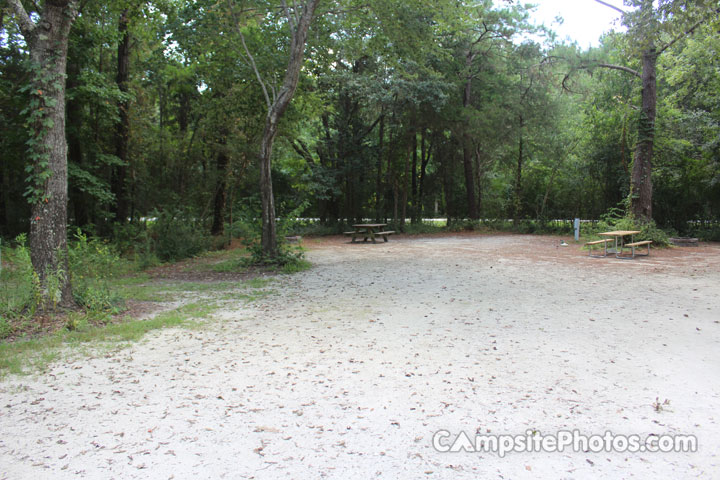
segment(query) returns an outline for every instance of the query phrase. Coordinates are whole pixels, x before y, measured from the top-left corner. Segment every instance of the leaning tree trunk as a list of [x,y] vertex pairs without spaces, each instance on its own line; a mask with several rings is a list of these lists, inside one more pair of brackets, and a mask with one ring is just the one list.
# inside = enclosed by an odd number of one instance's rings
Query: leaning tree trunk
[[[271,160],[273,143],[278,129],[279,122],[292,99],[298,83],[308,31],[319,0],[308,0],[296,25],[291,19],[291,34],[290,55],[282,87],[270,106],[267,113],[259,155],[260,163],[260,183],[262,210],[262,233],[261,246],[263,254],[270,258],[276,257],[278,253],[278,248],[274,200],[271,171]],[[293,17],[289,14],[289,20]]]
[[29,188],[29,199],[31,203],[30,242],[32,265],[39,279],[42,296],[41,308],[48,309],[56,305],[69,306],[74,304],[71,289],[67,258],[67,207],[68,199],[67,176],[67,146],[65,132],[65,107],[66,69],[69,32],[77,13],[76,2],[69,0],[46,0],[35,23],[18,0],[8,0],[30,51],[31,69],[31,98],[28,111],[31,134],[29,157],[32,161],[32,170]]
[[637,220],[652,220],[652,181],[651,177],[655,126],[657,93],[656,88],[656,72],[657,54],[655,48],[651,47],[643,52],[642,73],[642,105],[639,123],[638,140],[636,147],[631,178],[631,212]]

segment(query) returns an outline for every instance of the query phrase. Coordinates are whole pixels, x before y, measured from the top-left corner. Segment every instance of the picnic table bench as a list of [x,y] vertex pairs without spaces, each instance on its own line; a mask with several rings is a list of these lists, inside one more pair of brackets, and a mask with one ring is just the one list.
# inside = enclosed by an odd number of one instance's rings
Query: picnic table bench
[[[597,258],[606,257],[608,252],[607,246],[608,242],[613,242],[613,239],[604,239],[588,242],[587,241],[584,245],[588,247],[589,256]],[[603,245],[604,252],[603,255],[593,255],[593,246]]]
[[[650,245],[653,242],[649,240],[644,240],[646,241],[641,241],[628,243],[621,246],[621,250],[616,256],[619,258],[634,258],[637,256],[649,256],[650,252]],[[636,253],[635,250],[636,247],[644,246],[645,244],[647,247],[647,253],[641,254]],[[631,248],[631,256],[623,255],[622,248]]]

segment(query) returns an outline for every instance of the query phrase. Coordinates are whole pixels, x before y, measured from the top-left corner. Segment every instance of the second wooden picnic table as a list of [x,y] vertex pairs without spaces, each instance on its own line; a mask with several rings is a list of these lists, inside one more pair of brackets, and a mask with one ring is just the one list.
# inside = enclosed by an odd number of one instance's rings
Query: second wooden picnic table
[[388,224],[382,223],[372,224],[368,223],[366,224],[356,224],[352,225],[355,230],[351,232],[345,232],[346,235],[352,235],[352,241],[354,244],[356,237],[363,237],[363,241],[367,241],[369,239],[374,243],[376,243],[376,236],[381,236],[386,243],[388,240],[387,236],[394,233],[394,231],[375,231],[380,230]]

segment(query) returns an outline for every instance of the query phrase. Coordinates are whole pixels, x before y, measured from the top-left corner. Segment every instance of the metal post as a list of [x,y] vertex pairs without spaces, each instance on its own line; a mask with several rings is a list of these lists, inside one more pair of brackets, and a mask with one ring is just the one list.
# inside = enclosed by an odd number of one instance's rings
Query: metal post
[[574,221],[574,238],[576,242],[579,241],[580,220],[579,218],[575,218]]

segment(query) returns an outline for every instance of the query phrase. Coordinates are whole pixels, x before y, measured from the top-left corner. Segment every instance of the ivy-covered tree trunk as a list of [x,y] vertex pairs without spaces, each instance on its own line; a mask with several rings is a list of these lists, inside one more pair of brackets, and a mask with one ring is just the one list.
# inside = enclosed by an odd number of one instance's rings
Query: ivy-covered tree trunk
[[651,177],[654,142],[657,95],[656,84],[656,73],[657,53],[655,48],[649,48],[643,52],[642,67],[642,102],[638,133],[639,137],[636,147],[631,178],[631,210],[635,218],[642,220],[652,220],[652,181]]
[[31,135],[29,156],[33,162],[29,169],[31,174],[28,196],[32,204],[30,228],[30,244],[32,265],[39,278],[44,309],[56,306],[70,306],[74,304],[71,289],[67,258],[67,209],[68,195],[67,172],[67,146],[65,132],[65,105],[66,67],[69,32],[77,12],[76,2],[69,0],[45,0],[35,22],[28,14],[19,0],[7,0],[29,48],[32,72],[30,88],[31,98],[28,110]]

